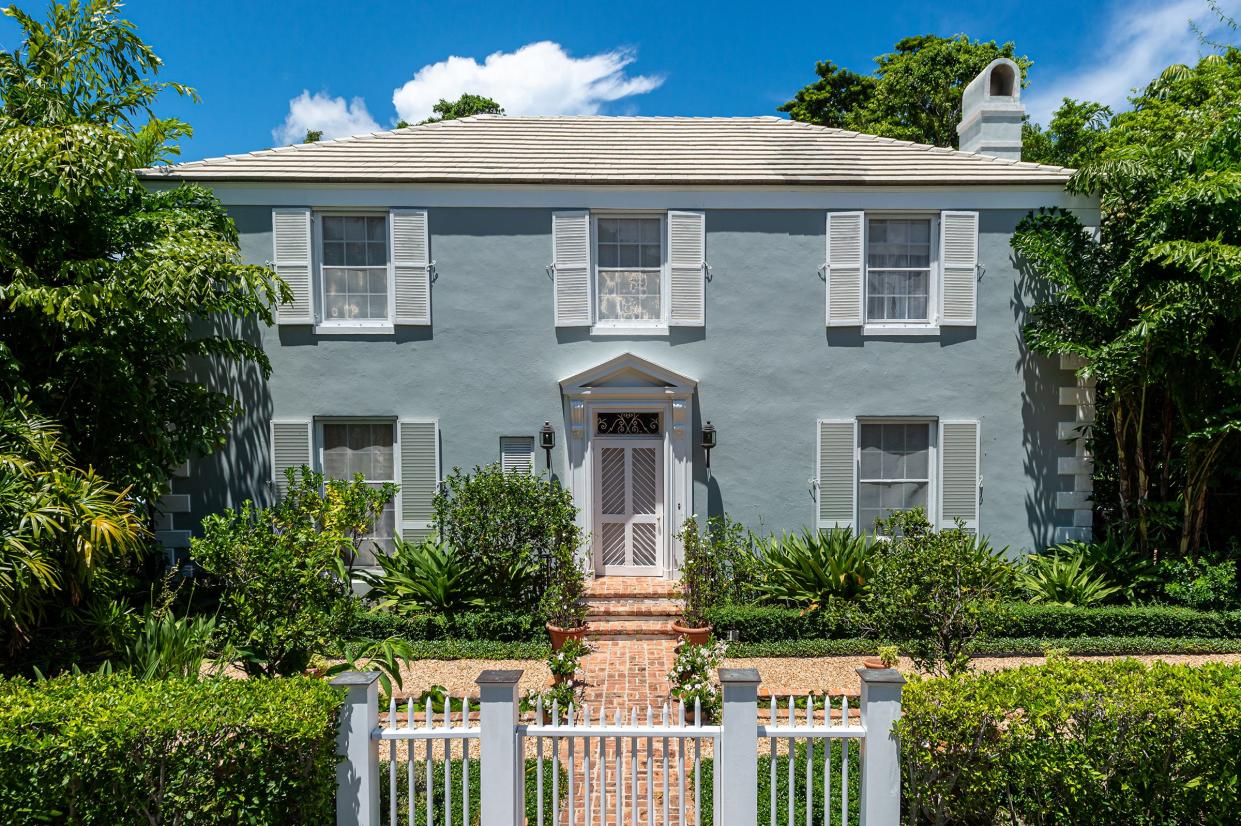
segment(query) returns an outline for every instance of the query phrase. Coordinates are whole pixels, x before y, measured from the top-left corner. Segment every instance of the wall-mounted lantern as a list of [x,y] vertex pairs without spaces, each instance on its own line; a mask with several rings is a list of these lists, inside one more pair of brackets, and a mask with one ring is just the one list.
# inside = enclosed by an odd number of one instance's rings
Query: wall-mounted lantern
[[702,429],[701,436],[701,443],[705,452],[706,468],[709,475],[710,469],[710,460],[711,450],[717,446],[717,430],[708,419]]
[[546,421],[540,430],[540,446],[545,450],[547,470],[550,474],[551,468],[551,451],[554,449],[556,441],[555,432],[549,421]]

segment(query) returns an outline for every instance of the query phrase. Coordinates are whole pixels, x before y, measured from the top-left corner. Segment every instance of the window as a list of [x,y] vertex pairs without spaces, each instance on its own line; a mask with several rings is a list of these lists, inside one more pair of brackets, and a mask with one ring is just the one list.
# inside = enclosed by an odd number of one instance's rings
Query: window
[[597,217],[596,222],[596,275],[597,321],[605,325],[653,325],[664,322],[663,279],[663,217]]
[[390,320],[388,249],[386,219],[383,215],[358,216],[325,215],[321,217],[323,323],[341,325],[386,322]]
[[860,458],[858,472],[858,526],[861,531],[871,531],[877,518],[885,518],[895,512],[921,507],[928,508],[931,473],[931,422],[863,422],[858,422],[858,433]]
[[867,221],[866,323],[929,323],[931,303],[933,219],[929,218],[871,218]]
[[[328,479],[352,480],[356,474],[362,474],[363,479],[373,487],[378,487],[384,482],[396,483],[394,461],[395,425],[391,423],[367,422],[322,423],[321,430],[321,469]],[[379,551],[387,554],[393,552],[396,533],[396,515],[395,502],[389,501],[365,538],[360,543],[359,564],[374,565],[376,545]]]

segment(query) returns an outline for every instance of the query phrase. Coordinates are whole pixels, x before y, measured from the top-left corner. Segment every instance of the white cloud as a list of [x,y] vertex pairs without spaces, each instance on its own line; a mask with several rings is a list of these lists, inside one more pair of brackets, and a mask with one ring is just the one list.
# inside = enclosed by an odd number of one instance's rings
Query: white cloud
[[542,41],[525,45],[513,52],[496,52],[487,56],[481,64],[473,58],[455,56],[420,68],[412,79],[393,92],[393,103],[400,118],[415,124],[431,115],[433,105],[441,99],[454,100],[466,91],[494,99],[511,115],[548,114],[596,114],[607,103],[651,91],[663,83],[662,76],[628,75],[623,70],[637,58],[632,49],[620,49],[581,58],[573,58],[556,42]]
[[368,112],[365,101],[358,96],[347,102],[343,97],[330,97],[321,91],[312,95],[305,89],[300,96],[290,100],[288,113],[283,124],[272,130],[272,134],[277,146],[303,142],[308,129],[322,131],[324,140],[375,131],[381,129]]
[[[1193,63],[1209,49],[1201,44],[1189,21],[1194,19],[1209,38],[1227,39],[1230,34],[1202,0],[1185,0],[1128,2],[1120,1],[1111,4],[1094,61],[1045,77],[1037,77],[1025,101],[1033,122],[1046,124],[1064,97],[1102,102],[1117,110],[1125,110],[1131,90],[1149,83],[1167,66],[1176,63]],[[1241,0],[1224,0],[1219,4],[1226,13],[1241,13]]]

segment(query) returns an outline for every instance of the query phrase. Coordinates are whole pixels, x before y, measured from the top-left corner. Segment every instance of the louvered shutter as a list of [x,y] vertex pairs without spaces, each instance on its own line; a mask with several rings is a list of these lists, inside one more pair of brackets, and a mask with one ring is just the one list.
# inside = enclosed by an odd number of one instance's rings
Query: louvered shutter
[[430,265],[427,210],[395,209],[390,211],[390,227],[395,303],[394,323],[406,325],[427,325],[431,323]]
[[282,498],[288,490],[287,470],[291,468],[295,470],[303,466],[311,466],[311,421],[307,419],[300,420],[272,420],[271,425],[271,448],[272,482],[278,498]]
[[555,326],[586,326],[592,323],[590,279],[590,226],[589,213],[585,211],[553,212],[553,261]]
[[980,428],[978,420],[947,420],[940,423],[940,520],[942,528],[951,528],[959,518],[968,529],[977,533],[979,522],[980,458]]
[[516,437],[501,437],[500,441],[501,453],[501,468],[506,473],[520,473],[529,474],[533,472],[534,466],[534,438],[527,436],[520,436]]
[[942,310],[940,324],[947,326],[972,326],[976,324],[976,305],[978,250],[978,212],[945,211],[941,213],[940,225],[941,229],[940,255],[942,262]]
[[827,303],[827,326],[860,326],[863,322],[864,236],[864,212],[834,212],[827,215],[827,255],[826,259]]
[[436,421],[419,421],[403,420],[398,423],[400,493],[400,534],[406,541],[417,541],[427,536],[433,528],[433,511],[432,504],[439,480],[439,449],[438,426]]
[[698,211],[669,211],[668,216],[670,303],[668,319],[670,325],[691,326],[703,326],[705,322],[705,213]]
[[845,527],[855,528],[856,500],[856,421],[852,419],[842,420],[819,420],[818,425],[817,452],[818,509],[817,520],[819,528]]
[[277,309],[278,324],[310,324],[314,322],[312,293],[311,214],[310,209],[298,208],[280,208],[273,210],[273,265],[277,275],[287,283],[293,295],[292,301],[280,305]]

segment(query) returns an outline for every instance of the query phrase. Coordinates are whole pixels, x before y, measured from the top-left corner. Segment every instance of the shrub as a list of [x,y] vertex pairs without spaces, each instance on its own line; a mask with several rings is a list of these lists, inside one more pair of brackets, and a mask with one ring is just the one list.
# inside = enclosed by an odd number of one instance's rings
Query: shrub
[[448,614],[480,604],[473,587],[476,576],[466,565],[462,556],[455,547],[433,536],[417,544],[397,539],[392,555],[379,554],[375,557],[380,571],[361,571],[360,578],[371,588],[365,598],[378,609],[409,613],[427,610]]
[[143,622],[134,638],[127,642],[111,663],[115,670],[126,671],[144,680],[158,680],[174,678],[197,679],[201,673],[216,631],[216,619],[209,617],[177,617],[169,610],[160,611],[148,610]]
[[1215,564],[1205,561],[1178,560],[1164,562],[1160,567],[1165,578],[1164,591],[1166,597],[1174,603],[1201,610],[1216,610],[1236,608],[1238,601],[1236,562],[1228,560]]
[[1138,604],[1157,595],[1162,580],[1152,560],[1141,548],[1132,535],[1109,529],[1102,539],[1091,542],[1081,542],[1075,541],[1056,545],[1046,551],[1044,555],[1057,555],[1065,557],[1080,556],[1085,565],[1091,566],[1098,572],[1108,577],[1120,590],[1112,597],[1112,601],[1124,600],[1130,604]]
[[1185,608],[1165,606],[1107,606],[1092,608],[1052,605],[1028,605],[1019,603],[1006,605],[990,624],[992,633],[997,636],[1063,638],[1086,636],[1132,636],[1165,637],[1241,638],[1241,612],[1200,612]]
[[535,614],[485,610],[473,610],[448,615],[428,612],[405,615],[384,612],[356,612],[345,627],[343,637],[377,640],[396,637],[409,641],[427,641],[448,639],[465,640],[487,640],[503,642],[521,642],[546,639],[542,618]]
[[547,623],[562,629],[578,628],[584,625],[587,610],[584,600],[586,585],[586,575],[576,555],[576,547],[564,544],[553,551],[553,569],[547,588],[540,602],[540,612]]
[[581,542],[572,495],[555,481],[526,473],[505,473],[497,463],[463,474],[458,467],[446,478],[434,499],[433,507],[440,535],[460,552],[465,567],[474,574],[479,595],[491,605],[511,610],[528,608],[539,603],[553,574],[558,549],[567,547],[576,552]]
[[1010,585],[1013,567],[985,541],[959,528],[935,532],[920,509],[916,509],[879,521],[879,530],[893,538],[876,544],[879,552],[876,571],[866,595],[864,612],[858,612],[858,622],[871,634],[908,641],[915,665],[923,671],[952,673],[967,667],[967,644],[984,632],[999,611],[1001,598]]
[[764,601],[814,610],[827,609],[840,601],[851,601],[859,599],[869,584],[874,572],[874,556],[869,538],[855,534],[848,528],[814,531],[805,528],[800,535],[782,534],[757,542],[763,575],[757,589]]
[[1157,663],[1149,667],[1131,660],[1109,663],[1056,660],[1048,665],[912,682],[906,687],[899,729],[906,809],[913,817],[931,822],[1096,824],[1104,816],[1112,823],[1221,823],[1234,821],[1238,770],[1241,766],[1241,668],[1214,664],[1195,668]]
[[32,684],[22,680],[0,681],[0,808],[7,824],[62,823],[104,824],[173,823],[192,814],[194,824],[293,824],[334,822],[336,714],[342,695],[322,681],[301,678],[274,680],[141,681],[121,676],[77,675]]
[[747,598],[754,581],[756,561],[741,525],[723,515],[709,518],[701,532],[696,516],[691,516],[684,521],[677,535],[682,545],[681,584],[684,602],[682,621],[686,627],[702,627],[707,621],[707,613],[712,607]]
[[1105,575],[1096,573],[1094,566],[1086,562],[1081,552],[1057,552],[1046,555],[1028,555],[1023,563],[1018,577],[1021,587],[1027,592],[1031,603],[1039,603],[1078,606],[1089,606],[1101,603],[1121,590],[1119,586],[1113,585]]
[[[1168,654],[1221,654],[1241,652],[1241,640],[1204,638],[1098,637],[1084,637],[1068,639],[998,637],[974,640],[967,648],[967,653],[975,657],[1041,656],[1055,647],[1075,656],[1122,656]],[[865,656],[875,652],[874,640],[855,639],[810,639],[730,644],[727,655],[731,658]]]
[[838,639],[858,636],[862,631],[853,621],[857,618],[844,617],[828,612],[808,612],[797,609],[758,605],[723,605],[706,611],[706,618],[720,636],[726,631],[735,630],[741,642],[760,642],[802,639]]

